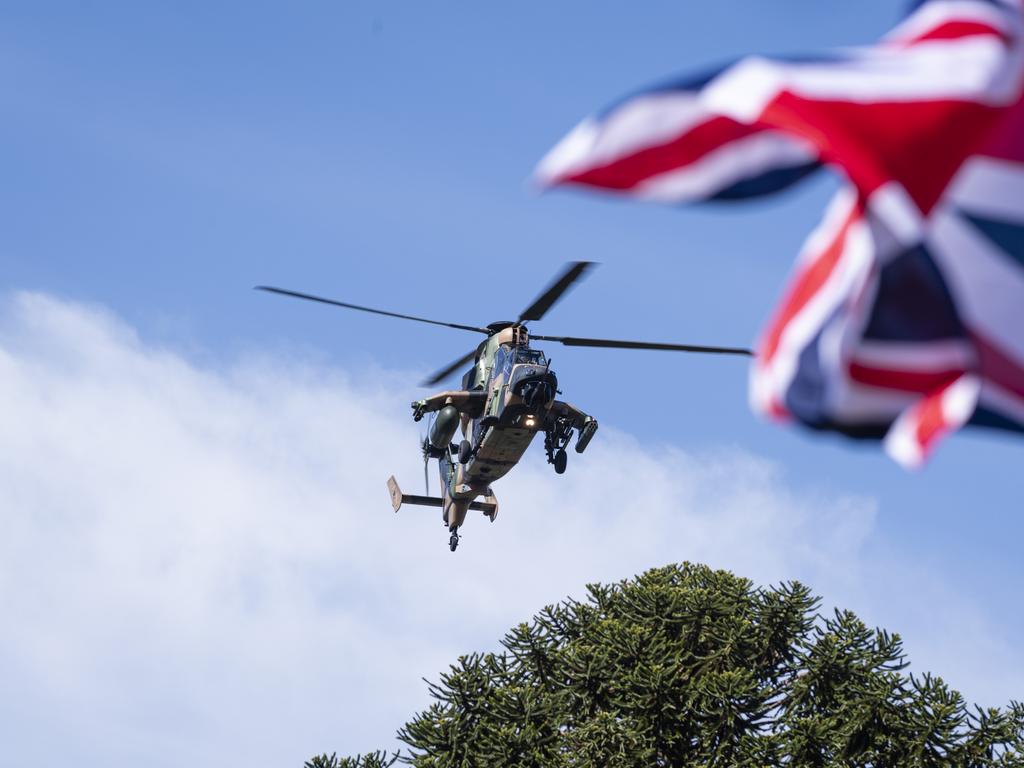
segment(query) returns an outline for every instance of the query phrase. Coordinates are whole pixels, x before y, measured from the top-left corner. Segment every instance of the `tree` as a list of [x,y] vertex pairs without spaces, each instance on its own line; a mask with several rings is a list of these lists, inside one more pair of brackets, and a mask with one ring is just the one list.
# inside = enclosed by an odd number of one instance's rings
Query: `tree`
[[[846,766],[922,768],[1024,765],[1024,706],[1013,701],[1005,710],[971,708],[938,677],[907,675],[900,637],[868,628],[850,611],[819,616],[819,600],[797,582],[764,589],[725,571],[687,563],[651,570],[631,581],[588,587],[589,598],[544,608],[532,621],[515,627],[502,640],[503,651],[462,657],[429,689],[435,702],[400,729],[398,736],[410,749],[400,760],[422,768],[552,768],[648,768],[652,766],[784,766],[788,768]],[[379,753],[380,763],[337,763],[338,767],[387,765]]]
[[328,756],[324,753],[305,762],[304,768],[390,768],[398,761],[398,755],[389,755],[384,752],[378,751],[364,755],[358,755],[354,758],[338,758],[335,752]]

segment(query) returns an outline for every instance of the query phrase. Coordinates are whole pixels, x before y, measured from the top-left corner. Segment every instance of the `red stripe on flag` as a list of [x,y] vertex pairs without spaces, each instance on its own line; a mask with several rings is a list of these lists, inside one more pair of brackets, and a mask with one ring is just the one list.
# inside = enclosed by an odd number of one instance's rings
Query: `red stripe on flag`
[[896,46],[910,46],[922,42],[936,40],[948,40],[983,35],[994,36],[1007,43],[1011,40],[1004,31],[991,25],[977,21],[958,20],[946,22],[919,35],[906,39],[896,40]]
[[1020,397],[1024,398],[1024,365],[1012,358],[993,343],[981,336],[976,331],[972,331],[973,340],[978,351],[981,373],[988,379]]
[[766,412],[769,417],[779,421],[785,421],[790,419],[791,415],[789,411],[785,406],[778,398],[773,396],[768,405]]
[[824,285],[832,274],[844,251],[848,232],[854,221],[859,220],[861,213],[859,206],[855,206],[837,232],[831,243],[808,265],[804,266],[791,282],[787,294],[774,317],[760,346],[758,357],[765,363],[769,363],[777,352],[783,333],[788,325],[806,306],[814,296]]
[[891,102],[859,103],[810,99],[790,92],[782,92],[765,109],[760,119],[763,123],[805,138],[817,146],[824,160],[840,166],[866,197],[885,184],[895,181],[902,185],[923,213],[928,213],[944,192],[950,180],[968,156],[974,153],[1002,111],[983,105],[955,101]]
[[948,384],[931,392],[919,400],[897,419],[886,438],[886,449],[895,459],[910,467],[920,466],[930,453],[939,439],[950,432],[963,426],[969,419],[976,407],[979,387],[977,377],[967,374]]
[[1004,113],[1004,117],[994,129],[981,148],[980,153],[984,155],[1016,162],[1024,163],[1024,94],[1021,99]]
[[650,146],[599,166],[594,166],[577,173],[571,173],[553,180],[552,184],[565,183],[587,185],[619,190],[629,190],[651,177],[684,167],[698,161],[711,152],[731,142],[765,130],[763,127],[740,124],[728,118],[718,116],[691,128],[684,133],[665,143],[655,146]]
[[918,393],[928,393],[953,382],[966,372],[961,369],[953,369],[931,372],[883,369],[852,361],[848,368],[849,377],[858,383],[873,387]]
[[915,437],[924,455],[928,455],[931,444],[945,433],[949,428],[943,413],[943,396],[946,392],[942,391],[924,399],[917,407]]

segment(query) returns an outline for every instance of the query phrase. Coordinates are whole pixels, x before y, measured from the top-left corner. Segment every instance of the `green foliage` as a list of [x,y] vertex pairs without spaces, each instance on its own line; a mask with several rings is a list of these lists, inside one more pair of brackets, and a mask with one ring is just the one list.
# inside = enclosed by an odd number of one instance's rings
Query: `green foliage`
[[398,755],[388,755],[384,752],[373,752],[364,756],[358,755],[354,758],[338,758],[335,753],[328,757],[325,753],[315,757],[304,763],[304,768],[389,768],[397,762]]
[[[401,761],[423,768],[647,768],[651,766],[738,766],[743,768],[845,766],[918,768],[1024,766],[1024,706],[1013,702],[1006,710],[968,708],[960,695],[934,676],[907,676],[900,637],[868,628],[850,612],[818,616],[818,599],[796,582],[758,590],[747,580],[699,565],[684,564],[652,570],[631,581],[588,587],[588,599],[545,608],[530,623],[517,626],[502,639],[503,652],[465,656],[429,688],[435,702],[400,729],[398,736],[411,748]],[[375,768],[383,762],[326,762],[306,768]]]

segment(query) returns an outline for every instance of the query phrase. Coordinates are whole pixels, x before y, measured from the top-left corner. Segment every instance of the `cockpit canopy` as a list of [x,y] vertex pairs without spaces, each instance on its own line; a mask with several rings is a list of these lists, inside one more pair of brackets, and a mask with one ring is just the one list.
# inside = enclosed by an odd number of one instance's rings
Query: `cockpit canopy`
[[514,364],[526,363],[538,365],[546,365],[547,361],[542,351],[523,347],[517,347],[513,349]]
[[531,364],[541,366],[547,366],[547,361],[542,351],[520,346],[509,346],[503,345],[498,348],[495,357],[495,372],[509,372],[515,364]]
[[[515,365],[524,364],[546,367],[548,363],[547,359],[542,351],[519,345],[501,344],[494,353],[493,376],[502,373],[510,374]],[[462,389],[480,389],[485,384],[477,378],[482,374],[479,369],[480,359],[464,374],[462,381]]]

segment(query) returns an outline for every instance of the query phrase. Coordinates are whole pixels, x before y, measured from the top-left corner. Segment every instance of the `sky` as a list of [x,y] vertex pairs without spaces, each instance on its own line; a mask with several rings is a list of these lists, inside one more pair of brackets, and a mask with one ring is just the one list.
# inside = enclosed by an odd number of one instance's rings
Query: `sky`
[[913,671],[938,673],[978,704],[998,705],[1021,696],[1024,676],[1019,558],[1022,442],[983,433],[954,435],[919,474],[901,471],[874,447],[761,422],[747,409],[745,361],[641,352],[549,348],[565,396],[602,422],[592,447],[556,478],[536,445],[525,464],[496,486],[502,509],[495,524],[471,518],[455,556],[432,509],[391,513],[383,481],[393,472],[408,489],[420,487],[419,430],[407,411],[424,375],[469,350],[475,339],[460,333],[296,302],[250,290],[264,283],[473,326],[515,316],[568,260],[589,259],[602,264],[534,329],[542,333],[749,346],[777,299],[792,261],[836,184],[827,175],[758,205],[658,208],[574,192],[535,193],[528,181],[535,162],[579,119],[638,86],[749,52],[793,52],[872,41],[901,15],[898,1],[718,0],[714,3],[525,2],[509,8],[469,2],[222,3],[10,2],[0,10],[0,264],[0,680],[0,763],[115,765],[144,760],[153,765],[296,764],[319,750],[352,753],[392,745],[395,728],[427,702],[425,685],[461,653],[492,648],[506,628],[595,581],[619,579],[667,562],[695,559],[767,583],[800,578],[825,599],[904,636]]

